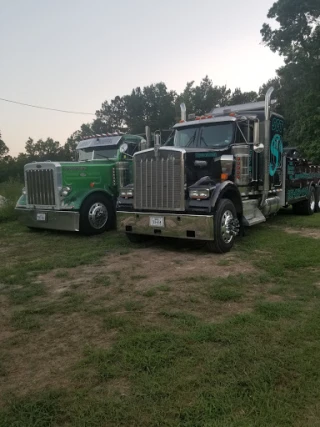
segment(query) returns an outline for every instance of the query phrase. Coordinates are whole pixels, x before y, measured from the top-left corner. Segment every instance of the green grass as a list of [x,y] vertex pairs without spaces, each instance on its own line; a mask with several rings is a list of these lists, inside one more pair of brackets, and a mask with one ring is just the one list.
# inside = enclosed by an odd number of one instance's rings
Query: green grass
[[171,290],[170,286],[163,284],[159,285],[158,285],[157,289],[163,292],[169,292]]
[[235,301],[240,300],[243,294],[242,292],[235,289],[224,288],[220,288],[218,289],[213,289],[210,293],[211,298],[214,300],[226,302],[227,301]]
[[18,200],[22,193],[23,184],[18,181],[11,180],[6,182],[0,183],[0,195],[6,199],[6,203],[0,207],[0,222],[11,220],[15,220],[16,218],[14,211],[15,206]]
[[318,228],[320,224],[319,215],[315,214],[311,216],[295,215],[291,207],[286,209],[282,209],[277,216],[272,222],[273,223],[278,226],[284,226],[293,227],[297,229],[300,228]]
[[130,323],[127,318],[119,315],[109,315],[103,319],[103,322],[104,326],[107,330],[123,328]]
[[[0,357],[0,384],[13,383],[9,367],[11,359],[24,352],[24,345],[33,346],[44,354],[44,359],[50,366],[56,356],[49,344],[60,350],[60,335],[64,336],[63,320],[74,326],[71,335],[65,337],[73,362],[63,372],[65,381],[62,387],[59,381],[40,387],[36,380],[22,392],[20,382],[13,393],[3,393],[0,386],[0,427],[47,427],[70,426],[81,427],[114,426],[260,427],[316,426],[320,417],[320,295],[319,272],[320,261],[319,240],[282,232],[282,226],[320,228],[320,215],[298,218],[282,215],[249,231],[244,239],[239,240],[228,263],[219,260],[219,267],[225,266],[230,275],[223,278],[194,273],[185,280],[170,281],[170,286],[159,279],[159,285],[141,292],[141,275],[128,274],[126,278],[121,271],[96,275],[92,280],[54,296],[44,277],[40,282],[38,275],[57,269],[74,269],[68,277],[76,277],[76,267],[99,262],[106,253],[119,253],[126,244],[122,236],[114,232],[92,238],[84,238],[76,234],[54,233],[31,233],[14,222],[0,224],[2,259],[0,274],[0,294],[8,306],[6,319],[15,334],[2,342]],[[257,270],[248,274],[236,274],[233,269],[243,259]],[[79,353],[75,359],[73,343],[78,329],[80,338]],[[195,259],[204,255],[190,250]],[[239,308],[238,312],[228,310],[230,306]],[[91,289],[90,299],[87,293]]]
[[143,295],[143,296],[148,297],[154,297],[157,293],[156,289],[152,288],[153,289],[150,289],[144,292]]

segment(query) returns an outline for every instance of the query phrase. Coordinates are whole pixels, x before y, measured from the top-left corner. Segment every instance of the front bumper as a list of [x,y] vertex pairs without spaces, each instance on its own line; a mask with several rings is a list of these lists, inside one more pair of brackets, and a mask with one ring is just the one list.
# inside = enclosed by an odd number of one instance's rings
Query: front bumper
[[[194,240],[214,240],[213,227],[213,215],[200,215],[161,213],[127,212],[117,211],[117,227],[119,231],[135,234],[150,235],[179,238]],[[150,217],[154,217],[163,217],[164,227],[158,227],[150,226]]]
[[[18,208],[14,208],[20,222],[29,227],[38,228],[58,230],[69,231],[79,231],[79,221],[80,217],[79,212],[69,211],[60,211],[48,210],[36,209]],[[43,219],[39,220],[40,216]]]

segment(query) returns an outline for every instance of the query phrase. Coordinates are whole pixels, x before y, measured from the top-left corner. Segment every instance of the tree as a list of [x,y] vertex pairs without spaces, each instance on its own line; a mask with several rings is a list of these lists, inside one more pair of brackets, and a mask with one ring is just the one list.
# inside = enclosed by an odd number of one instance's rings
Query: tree
[[279,82],[279,88],[278,93],[282,111],[287,119],[286,137],[291,145],[298,145],[303,153],[311,159],[320,161],[320,133],[319,129],[320,113],[319,109],[320,104],[320,0],[278,0],[269,11],[268,18],[276,19],[279,25],[278,29],[272,29],[269,24],[264,24],[261,30],[263,40],[272,51],[277,52],[284,57],[285,65],[278,70]]
[[47,138],[45,141],[41,139],[36,142],[31,138],[29,138],[25,145],[25,150],[27,155],[33,160],[60,160],[60,149],[61,149],[59,141],[55,141],[51,138]]
[[9,149],[4,142],[1,137],[1,131],[0,133],[0,158],[4,157],[9,151]]
[[285,58],[286,63],[295,62],[300,62],[302,58],[309,59],[319,59],[320,24],[319,20],[320,14],[320,4],[319,0],[277,0],[270,9],[267,16],[270,19],[276,19],[279,25],[279,29],[271,29],[270,25],[265,23],[261,30],[263,40],[270,48],[273,52],[277,52]]
[[258,94],[254,91],[246,92],[242,92],[240,88],[236,88],[232,94],[228,102],[230,106],[231,105],[235,105],[240,104],[253,102],[257,100],[258,96]]
[[107,100],[103,103],[100,110],[96,111],[97,120],[100,120],[105,126],[105,132],[112,132],[116,130],[125,130],[124,114],[125,116],[125,105],[124,98],[120,97],[121,96],[116,96],[112,101],[111,99],[110,105]]
[[210,112],[217,104],[222,105],[226,105],[229,103],[231,92],[232,91],[225,86],[214,86],[212,80],[207,76],[205,76],[198,86],[194,86],[194,81],[188,82],[183,92],[176,98],[176,119],[180,118],[180,105],[183,101],[186,104],[187,112],[194,113],[199,116]]
[[153,85],[147,86],[143,88],[144,110],[144,124],[150,126],[152,130],[163,129],[167,129],[173,125],[175,121],[175,103],[176,93],[173,91],[168,91],[166,85],[162,82]]

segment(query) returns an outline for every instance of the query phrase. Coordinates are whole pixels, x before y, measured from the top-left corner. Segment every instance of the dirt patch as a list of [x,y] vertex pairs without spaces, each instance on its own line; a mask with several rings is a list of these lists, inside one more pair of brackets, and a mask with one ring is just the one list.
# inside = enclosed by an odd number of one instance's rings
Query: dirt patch
[[[91,306],[120,315],[130,312],[130,316],[136,317],[142,314],[145,321],[156,322],[159,317],[159,313],[168,309],[185,310],[203,319],[217,320],[221,315],[233,314],[237,309],[231,303],[229,308],[224,304],[212,302],[203,287],[203,283],[208,283],[218,278],[224,278],[242,274],[247,275],[256,271],[251,264],[241,260],[233,252],[222,256],[212,254],[193,252],[180,252],[158,248],[145,248],[139,250],[135,250],[124,256],[113,254],[108,255],[97,265],[81,266],[71,269],[50,272],[38,278],[46,286],[50,299],[60,298],[63,293],[73,289],[85,296],[85,300]],[[171,291],[165,292],[160,290],[164,284]],[[60,277],[68,274],[67,278]]]
[[2,400],[9,392],[21,396],[39,391],[45,388],[65,388],[70,386],[71,380],[70,370],[76,363],[82,359],[85,346],[91,345],[106,349],[110,348],[115,337],[116,331],[106,332],[102,327],[101,319],[85,317],[76,314],[66,316],[51,316],[50,321],[50,326],[44,330],[28,333],[16,331],[15,336],[2,342],[2,355],[4,355],[4,364],[5,376],[0,377],[0,404],[4,404]]
[[305,229],[307,228],[301,229],[296,229],[288,227],[287,227],[282,230],[289,234],[297,234],[301,236],[306,237],[317,239],[320,239],[320,229]]
[[[220,285],[216,279],[232,276],[230,286],[237,293],[237,282],[234,277],[242,274],[246,276],[256,272],[252,265],[240,259],[236,253],[231,253],[220,256],[198,252],[180,252],[158,248],[143,248],[124,255],[110,253],[95,265],[80,266],[76,268],[54,270],[37,278],[47,289],[46,295],[32,299],[37,308],[43,303],[64,307],[64,302],[77,301],[77,297],[82,297],[80,306],[75,305],[74,311],[44,316],[41,328],[31,332],[22,332],[9,326],[12,313],[5,304],[7,312],[2,321],[0,335],[5,356],[3,364],[6,375],[0,378],[0,386],[2,399],[11,392],[21,396],[48,388],[76,388],[78,383],[73,374],[75,365],[83,359],[85,345],[109,349],[117,337],[119,325],[131,323],[138,325],[165,325],[173,328],[193,321],[192,316],[206,322],[218,322],[237,314],[251,311],[257,298],[261,295],[267,299],[273,297],[268,294],[270,287],[266,285],[247,285],[243,280],[239,280],[240,299],[226,301],[210,298],[210,287]],[[130,394],[130,385],[127,380],[119,378],[108,382],[107,393],[126,395]],[[179,313],[176,317],[170,313]],[[223,285],[228,287],[228,281]]]
[[[225,254],[223,257],[211,254],[180,253],[175,251],[165,250],[154,248],[135,250],[123,257],[112,254],[103,258],[101,263],[97,265],[81,266],[73,269],[63,270],[68,272],[68,279],[63,280],[57,277],[58,270],[39,276],[39,280],[46,285],[50,293],[60,293],[66,291],[71,285],[90,283],[94,285],[95,280],[101,276],[108,276],[120,284],[129,284],[134,282],[134,289],[142,291],[150,288],[150,286],[162,283],[179,282],[181,285],[174,285],[175,288],[179,287],[183,289],[185,285],[184,278],[190,283],[190,278],[194,277],[195,283],[199,277],[207,277],[212,278],[240,274],[247,274],[255,271],[251,264],[236,258],[234,254]],[[228,265],[221,265],[222,260]],[[62,269],[59,273],[63,273]]]

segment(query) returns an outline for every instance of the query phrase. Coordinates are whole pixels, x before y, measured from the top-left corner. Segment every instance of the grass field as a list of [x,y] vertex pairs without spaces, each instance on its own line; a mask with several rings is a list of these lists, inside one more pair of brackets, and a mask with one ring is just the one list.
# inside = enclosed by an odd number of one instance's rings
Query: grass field
[[0,206],[0,222],[16,219],[15,218],[14,208],[18,200],[21,195],[23,184],[18,181],[11,180],[6,182],[0,183],[0,195],[6,199],[6,203],[2,206]]
[[117,232],[89,238],[70,233],[32,232],[13,221],[0,224],[0,427],[112,426],[260,427],[303,426],[320,426],[320,213],[309,217],[295,217],[288,211],[249,231],[245,237],[238,240],[233,252],[220,256],[206,253],[204,249],[187,242],[155,241],[146,246],[132,246]]

